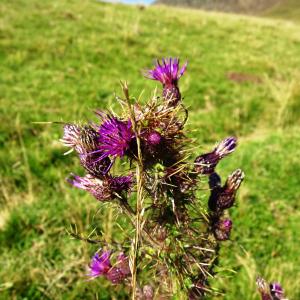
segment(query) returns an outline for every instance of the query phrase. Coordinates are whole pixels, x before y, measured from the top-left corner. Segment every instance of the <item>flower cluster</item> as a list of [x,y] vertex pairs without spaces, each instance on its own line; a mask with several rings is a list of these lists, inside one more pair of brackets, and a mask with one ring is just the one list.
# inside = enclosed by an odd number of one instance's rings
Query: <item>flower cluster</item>
[[[235,205],[237,192],[244,178],[244,173],[239,169],[232,172],[223,183],[217,171],[220,162],[237,149],[237,137],[230,136],[222,140],[209,152],[199,155],[192,163],[187,160],[193,154],[188,151],[191,140],[185,135],[184,127],[188,117],[188,113],[182,100],[178,82],[185,72],[187,64],[180,68],[178,58],[171,58],[158,61],[153,69],[146,72],[145,76],[162,84],[162,97],[153,97],[144,105],[137,103],[133,104],[127,86],[123,86],[124,98],[118,97],[124,112],[119,116],[111,112],[96,111],[100,124],[91,123],[82,125],[68,123],[64,125],[63,144],[76,152],[86,173],[84,176],[72,175],[68,180],[73,186],[86,191],[99,201],[117,204],[119,211],[129,217],[128,228],[125,237],[129,236],[135,242],[121,241],[95,241],[103,250],[93,256],[88,276],[92,279],[102,276],[114,284],[123,284],[128,286],[137,299],[153,300],[155,293],[165,299],[170,298],[176,293],[174,279],[190,299],[202,299],[211,291],[209,278],[215,276],[221,244],[230,239],[233,223],[227,211]],[[264,300],[283,300],[283,291],[278,284],[267,285],[263,280],[258,281],[259,290]],[[205,175],[208,180],[210,194],[206,207],[196,193]],[[118,159],[124,169],[122,173],[116,173],[117,167],[112,168]],[[148,272],[149,276],[136,277],[143,272]],[[115,256],[116,251],[123,251]]]

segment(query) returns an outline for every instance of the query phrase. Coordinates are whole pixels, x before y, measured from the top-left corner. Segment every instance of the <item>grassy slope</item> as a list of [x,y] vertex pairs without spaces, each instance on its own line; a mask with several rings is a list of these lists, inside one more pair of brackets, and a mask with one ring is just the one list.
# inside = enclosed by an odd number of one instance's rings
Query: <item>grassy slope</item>
[[[100,288],[107,283],[101,280],[86,283],[82,275],[86,264],[96,247],[72,240],[64,232],[69,225],[76,223],[80,230],[88,232],[96,225],[98,230],[119,230],[114,221],[111,229],[108,220],[114,218],[105,209],[97,213],[99,205],[89,196],[71,188],[64,182],[68,173],[80,170],[73,156],[64,157],[62,148],[57,141],[61,135],[60,127],[35,125],[33,121],[89,119],[92,115],[92,109],[114,105],[113,92],[119,92],[118,79],[128,79],[136,96],[142,89],[150,90],[156,83],[145,81],[138,70],[150,65],[152,58],[171,55],[189,59],[189,68],[181,83],[185,103],[191,108],[189,126],[200,145],[197,154],[210,149],[215,141],[232,134],[240,136],[240,146],[236,154],[224,161],[218,169],[224,177],[236,167],[242,167],[248,176],[239,196],[238,207],[230,211],[235,223],[232,242],[226,243],[221,261],[224,271],[217,284],[221,289],[226,286],[228,293],[223,299],[258,299],[254,288],[254,276],[259,273],[273,280],[280,280],[286,288],[290,299],[300,299],[299,214],[299,148],[300,87],[299,83],[300,41],[299,26],[250,18],[169,8],[150,7],[142,11],[135,7],[117,6],[87,1],[56,1],[15,0],[1,3],[0,42],[1,162],[0,267],[0,299],[109,299],[109,294],[113,295],[112,288]],[[227,72],[239,72],[259,76],[261,83],[248,82],[240,84],[226,79]]]

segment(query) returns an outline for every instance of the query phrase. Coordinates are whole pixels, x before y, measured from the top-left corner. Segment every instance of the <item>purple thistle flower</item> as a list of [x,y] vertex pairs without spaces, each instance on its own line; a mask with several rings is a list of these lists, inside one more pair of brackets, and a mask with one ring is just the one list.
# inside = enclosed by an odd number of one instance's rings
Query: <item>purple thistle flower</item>
[[217,222],[214,226],[214,234],[216,239],[220,241],[224,241],[229,240],[232,227],[232,221],[229,219],[225,219]]
[[160,81],[163,86],[163,97],[170,102],[171,105],[176,105],[181,99],[181,95],[178,86],[178,81],[185,72],[187,65],[187,61],[181,69],[179,67],[179,58],[170,58],[168,59],[162,59],[162,64],[157,59],[155,68],[153,70],[149,70],[145,72],[145,76],[150,79]]
[[284,300],[284,291],[280,284],[276,282],[270,284],[270,288],[271,294],[273,298],[273,300]]
[[129,149],[131,140],[134,138],[134,134],[132,130],[132,125],[130,120],[126,121],[122,121],[117,118],[101,112],[98,112],[103,121],[102,125],[99,128],[99,140],[98,138],[99,145],[98,150],[101,154],[99,159],[103,159],[107,157],[113,157],[111,158],[119,157],[123,157]]
[[237,139],[234,137],[228,137],[220,142],[217,146],[212,152],[201,155],[196,158],[194,163],[195,167],[194,168],[196,173],[206,175],[210,174],[214,172],[215,168],[220,160],[234,151],[237,145]]
[[98,277],[102,275],[106,275],[110,269],[111,268],[110,255],[111,252],[109,251],[103,251],[99,257],[99,254],[97,252],[93,257],[89,266],[90,270],[90,274],[86,274],[91,277],[93,278],[91,279]]
[[235,197],[236,193],[240,186],[244,178],[244,173],[239,169],[235,171],[227,178],[226,184],[222,187],[220,186],[216,186],[213,190],[212,188],[211,193],[208,203],[209,207],[212,211],[221,210],[227,209],[233,206],[235,199]]

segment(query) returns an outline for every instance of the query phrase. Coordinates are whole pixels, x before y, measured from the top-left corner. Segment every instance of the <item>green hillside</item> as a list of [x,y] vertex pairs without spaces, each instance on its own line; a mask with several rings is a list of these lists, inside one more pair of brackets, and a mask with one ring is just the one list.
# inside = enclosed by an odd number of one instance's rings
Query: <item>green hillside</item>
[[106,4],[90,0],[77,1],[73,0],[16,0],[0,2],[0,111],[1,115],[0,140],[0,174],[1,178],[0,205],[0,299],[125,299],[123,287],[110,287],[105,280],[85,281],[86,267],[96,246],[72,240],[66,231],[76,224],[77,229],[88,234],[94,227],[99,232],[104,231],[108,239],[120,230],[115,218],[116,212],[107,206],[103,207],[87,194],[71,188],[64,180],[70,172],[80,173],[80,166],[73,155],[63,156],[65,150],[58,141],[61,135],[61,126],[32,123],[40,121],[55,121],[92,120],[95,108],[115,107],[114,93],[120,94],[119,79],[129,80],[132,93],[146,101],[156,83],[142,78],[140,70],[151,66],[151,61],[157,57],[178,56],[189,61],[187,74],[180,81],[185,104],[190,108],[189,128],[191,136],[200,144],[194,155],[211,149],[215,142],[229,135],[239,136],[240,143],[235,155],[224,160],[217,169],[224,177],[239,165],[245,172],[247,177],[239,194],[237,207],[230,211],[234,223],[232,241],[224,244],[219,275],[213,286],[228,293],[224,296],[212,296],[207,299],[244,300],[259,300],[255,288],[255,277],[259,273],[269,280],[276,280],[282,283],[290,300],[300,299],[300,259],[299,255],[300,201],[300,138],[300,27],[292,23],[166,7],[142,7]]

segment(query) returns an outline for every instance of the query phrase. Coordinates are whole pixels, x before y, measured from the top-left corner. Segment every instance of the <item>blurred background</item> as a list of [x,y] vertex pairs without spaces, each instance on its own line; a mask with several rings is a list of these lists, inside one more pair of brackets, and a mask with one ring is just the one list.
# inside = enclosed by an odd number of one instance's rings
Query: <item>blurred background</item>
[[63,156],[65,150],[58,141],[62,134],[61,125],[37,124],[33,122],[94,120],[93,110],[110,107],[118,110],[114,96],[122,94],[118,80],[129,80],[131,94],[146,101],[157,84],[142,77],[141,70],[152,66],[153,59],[174,56],[189,61],[188,70],[180,82],[185,105],[191,110],[188,124],[189,136],[195,139],[199,147],[195,151],[195,156],[211,149],[216,142],[229,135],[239,136],[239,146],[235,154],[224,160],[218,168],[223,178],[239,166],[246,174],[246,179],[240,190],[236,208],[230,209],[234,227],[231,241],[224,244],[218,275],[213,285],[221,291],[226,291],[225,295],[208,297],[207,299],[246,300],[258,300],[254,279],[259,273],[269,281],[275,280],[282,283],[290,300],[300,299],[300,259],[299,255],[300,197],[300,123],[300,2],[296,0],[230,0],[209,1],[205,0],[159,0],[153,5],[148,5],[151,1],[125,1],[121,3],[111,3],[92,0],[9,0],[0,2],[0,110],[1,114],[0,151],[1,174],[0,208],[0,299],[127,299],[123,287],[112,287],[102,278],[86,283],[86,267],[97,246],[71,239],[67,231],[72,228],[87,235],[93,230],[109,239],[119,231],[122,218],[117,218],[114,210],[100,204],[86,193],[71,188],[64,179],[71,173],[83,174],[75,155]]

